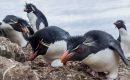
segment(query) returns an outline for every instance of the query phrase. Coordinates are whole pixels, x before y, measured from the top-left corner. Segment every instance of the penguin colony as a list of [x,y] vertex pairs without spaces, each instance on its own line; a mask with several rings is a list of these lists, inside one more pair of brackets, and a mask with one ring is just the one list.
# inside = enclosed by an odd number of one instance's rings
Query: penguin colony
[[7,15],[0,23],[0,35],[9,38],[12,42],[16,43],[22,47],[25,47],[29,42],[31,46],[33,51],[33,52],[27,59],[27,61],[33,61],[37,56],[42,55],[47,63],[52,65],[54,67],[64,66],[67,61],[80,61],[89,66],[93,71],[100,72],[107,72],[107,76],[106,76],[108,80],[112,80],[116,79],[118,75],[119,60],[121,57],[121,59],[124,63],[126,66],[130,66],[129,62],[127,59],[130,55],[130,37],[127,31],[127,29],[123,20],[118,20],[114,23],[117,28],[119,32],[119,37],[117,40],[113,38],[113,36],[103,31],[99,30],[92,30],[87,32],[83,35],[79,36],[72,36],[66,31],[56,26],[49,26],[46,18],[44,14],[34,5],[30,3],[26,3],[24,11],[27,13],[27,16],[29,20],[29,23],[25,20],[21,18],[14,15]]

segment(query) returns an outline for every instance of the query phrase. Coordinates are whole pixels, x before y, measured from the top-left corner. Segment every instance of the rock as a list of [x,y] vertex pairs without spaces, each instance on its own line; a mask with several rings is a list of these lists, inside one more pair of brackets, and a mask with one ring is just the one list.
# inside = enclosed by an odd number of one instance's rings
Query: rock
[[16,61],[23,62],[25,61],[25,56],[23,51],[21,47],[20,47],[15,43],[10,42],[12,41],[8,41],[10,40],[4,37],[0,37],[0,56],[2,56],[10,59],[11,58],[15,59]]
[[39,80],[38,76],[36,72],[37,71],[32,70],[30,66],[26,64],[26,65],[23,64],[15,61],[11,59],[6,59],[8,58],[2,57],[0,55],[0,80]]

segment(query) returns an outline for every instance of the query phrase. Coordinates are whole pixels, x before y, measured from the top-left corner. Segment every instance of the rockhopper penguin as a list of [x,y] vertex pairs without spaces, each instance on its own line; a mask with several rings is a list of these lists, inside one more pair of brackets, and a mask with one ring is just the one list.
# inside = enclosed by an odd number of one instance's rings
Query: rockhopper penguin
[[24,11],[27,12],[27,16],[34,31],[35,33],[38,29],[39,30],[45,27],[48,27],[48,22],[45,16],[40,10],[36,8],[36,6],[30,3],[26,3]]
[[112,80],[117,78],[118,72],[119,60],[119,56],[120,56],[124,63],[127,65],[129,64],[127,59],[126,59],[122,50],[120,46],[120,43],[116,40],[109,34],[103,31],[95,30],[93,30],[88,32],[82,36],[72,37],[69,38],[67,42],[67,51],[65,52],[64,53],[61,57],[61,62],[66,63],[68,61],[81,61],[86,64],[92,69],[98,72],[108,72],[107,79],[112,79]]
[[123,20],[118,20],[114,23],[116,27],[117,27],[119,31],[119,35],[118,39],[120,42],[120,43],[125,55],[127,58],[130,57],[130,36],[127,31],[127,29]]
[[28,38],[28,40],[32,47],[33,51],[33,52],[29,57],[27,60],[32,61],[39,55],[44,55],[44,58],[46,62],[51,63],[53,63],[51,62],[57,59],[60,59],[60,57],[62,54],[65,49],[66,51],[67,46],[66,41],[68,38],[69,37],[70,37],[69,33],[62,29],[58,27],[54,26],[50,26],[48,27],[47,27],[38,31],[33,35]]

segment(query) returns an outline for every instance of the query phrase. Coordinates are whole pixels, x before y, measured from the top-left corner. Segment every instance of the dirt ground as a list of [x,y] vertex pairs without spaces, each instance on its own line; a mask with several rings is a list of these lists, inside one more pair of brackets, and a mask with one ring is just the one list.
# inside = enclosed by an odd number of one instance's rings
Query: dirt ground
[[[17,67],[17,66],[15,67],[9,71],[7,72],[11,72],[11,74],[8,73],[6,75],[10,78],[8,78],[4,80],[8,80],[11,78],[8,76],[15,75],[12,77],[18,77],[18,75],[22,75],[17,79],[15,78],[11,80],[31,80],[33,79],[32,78],[36,76],[37,80],[105,80],[105,74],[101,73],[95,77],[90,74],[90,68],[86,65],[80,62],[67,62],[63,67],[55,68],[52,67],[48,64],[44,62],[43,57],[44,56],[39,56],[33,61],[32,62],[28,61],[24,62],[25,61],[22,59],[26,59],[24,57],[25,55],[26,58],[32,51],[30,45],[27,46],[27,48],[22,48],[16,45],[17,44],[12,44],[9,40],[4,38],[0,38],[0,49],[4,49],[4,54],[2,50],[0,53],[5,55],[0,55],[1,56],[5,57],[7,58],[3,61],[9,61],[9,60],[6,59],[10,57],[15,60],[17,61],[21,61],[21,62],[20,63],[21,66]],[[121,62],[120,63],[119,70],[118,75],[119,73],[117,80],[130,80],[130,70],[127,69],[125,65]],[[5,65],[3,68],[0,68],[1,73],[3,73],[2,69],[4,69]],[[23,77],[22,78],[20,77],[25,75],[27,75],[26,78],[26,79]],[[27,67],[23,65],[27,64],[30,67],[28,68]],[[7,56],[12,53],[13,56],[10,55],[9,57]],[[7,63],[3,62],[2,64],[6,64]],[[16,74],[12,74],[14,71],[15,73]],[[26,69],[21,69],[25,67]],[[21,55],[22,54],[24,55],[24,56],[22,56]],[[36,73],[32,73],[32,71],[34,72]],[[5,66],[7,67],[9,67],[10,66]],[[29,70],[25,70],[28,69],[31,69]],[[20,71],[21,73],[21,74],[19,73]],[[36,74],[35,75],[35,76],[32,75]],[[34,78],[33,80],[36,80]],[[17,54],[21,54],[20,55],[19,55]],[[3,59],[2,57],[1,59]],[[22,62],[21,60],[23,60]],[[0,78],[1,80],[1,76]],[[27,71],[29,72],[26,72]]]
[[[99,73],[99,75],[95,77],[90,74],[89,71],[90,73],[90,68],[86,65],[80,62],[67,62],[67,64],[62,67],[58,68],[54,68],[52,67],[48,64],[44,63],[43,59],[42,61],[42,56],[41,56],[37,58],[32,62],[30,62],[30,64],[31,68],[37,72],[39,74],[37,74],[40,79],[41,80],[105,80],[106,78],[105,79],[105,74],[101,73]],[[126,69],[126,67],[121,61],[120,63],[118,77],[116,80],[130,80],[130,70]],[[29,45],[28,48],[24,49],[25,53],[30,53],[31,49]]]

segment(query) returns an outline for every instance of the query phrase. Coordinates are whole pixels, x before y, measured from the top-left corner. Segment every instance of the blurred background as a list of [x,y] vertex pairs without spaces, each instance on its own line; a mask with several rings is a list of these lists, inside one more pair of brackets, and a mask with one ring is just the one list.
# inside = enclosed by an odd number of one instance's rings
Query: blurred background
[[28,21],[28,19],[26,13],[22,10],[24,10],[25,3],[32,3],[40,10],[44,13],[48,20],[48,22],[50,26],[53,25],[58,26],[68,31],[70,34],[75,35],[81,35],[90,30],[102,30],[107,32],[111,34],[116,38],[119,36],[117,28],[115,28],[114,24],[113,24],[116,20],[121,19],[125,21],[128,31],[130,31],[130,0],[0,0],[0,20],[1,20],[7,15],[15,15],[25,19]]

